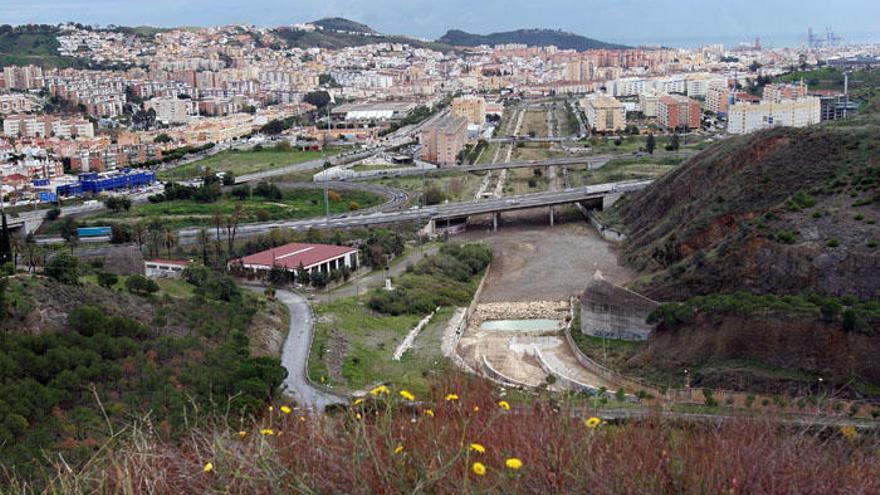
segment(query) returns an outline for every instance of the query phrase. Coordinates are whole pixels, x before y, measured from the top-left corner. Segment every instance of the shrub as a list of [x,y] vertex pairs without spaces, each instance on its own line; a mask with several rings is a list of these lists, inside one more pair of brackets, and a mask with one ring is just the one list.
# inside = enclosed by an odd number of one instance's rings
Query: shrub
[[80,274],[79,261],[76,257],[69,253],[63,252],[52,258],[46,266],[44,271],[47,276],[66,284],[75,285],[79,285],[79,278]]
[[131,275],[125,282],[125,286],[128,291],[134,294],[146,295],[158,292],[159,288],[158,284],[154,281],[142,275]]
[[354,211],[359,210],[359,205],[357,202],[353,201],[349,203],[349,207],[348,205],[350,211]]
[[54,208],[49,209],[46,214],[46,218],[50,221],[53,221],[60,217],[61,211],[61,209],[57,207],[52,207]]
[[97,273],[97,281],[99,285],[108,289],[114,286],[118,281],[118,277],[115,273],[103,271]]
[[840,241],[838,239],[834,238],[832,238],[832,239],[828,241],[827,246],[831,248],[835,248],[839,246],[840,245]]

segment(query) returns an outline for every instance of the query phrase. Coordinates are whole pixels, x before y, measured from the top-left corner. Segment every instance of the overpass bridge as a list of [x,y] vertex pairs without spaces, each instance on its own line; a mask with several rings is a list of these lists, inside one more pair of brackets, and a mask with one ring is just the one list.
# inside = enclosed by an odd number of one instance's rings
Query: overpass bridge
[[[343,214],[326,218],[246,224],[238,226],[237,235],[241,237],[247,237],[283,228],[297,230],[349,228],[358,228],[400,223],[417,222],[427,222],[428,231],[432,231],[438,222],[466,220],[470,216],[489,214],[493,215],[493,228],[497,229],[500,216],[504,212],[545,207],[549,207],[551,225],[554,221],[553,207],[564,204],[587,203],[599,208],[605,207],[623,194],[641,190],[648,186],[651,180],[610,183],[487,200],[454,203],[388,212],[376,212],[360,214]],[[178,236],[182,244],[195,243],[202,228],[186,228],[178,231]],[[211,229],[206,229],[209,237],[215,238],[217,234]]]

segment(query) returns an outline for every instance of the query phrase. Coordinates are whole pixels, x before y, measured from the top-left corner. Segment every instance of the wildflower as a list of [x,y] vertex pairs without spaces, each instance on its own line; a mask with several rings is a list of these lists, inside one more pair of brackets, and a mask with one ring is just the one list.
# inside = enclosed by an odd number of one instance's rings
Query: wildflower
[[380,385],[380,386],[373,388],[370,392],[373,396],[386,395],[390,392],[389,391],[388,387],[384,385]]
[[359,404],[363,403],[363,399],[361,398],[359,398],[355,400],[353,404],[354,406],[361,405]]
[[356,419],[359,420],[363,419],[362,418],[362,415],[359,413],[356,414]]
[[854,426],[851,425],[841,426],[840,431],[841,435],[848,441],[852,442],[858,437],[858,433]]
[[268,405],[268,410],[269,412],[273,412],[274,411],[274,407],[270,405],[269,407]]
[[402,444],[398,444],[394,450],[395,455],[396,454],[399,454],[403,452],[404,450],[404,448]]
[[517,470],[521,468],[523,464],[521,460],[518,458],[508,458],[505,462],[506,467],[512,470]]
[[486,469],[485,465],[479,462],[474,462],[472,465],[472,469],[475,475],[481,476],[485,475],[487,469]]
[[239,437],[243,439],[244,438],[247,436],[247,432],[245,431],[239,431],[238,434]]
[[414,401],[415,400],[415,396],[413,394],[406,390],[401,390],[399,393],[403,398],[410,401]]
[[590,418],[584,421],[585,426],[592,429],[597,427],[601,424],[601,419],[597,417],[590,417]]
[[325,378],[326,377],[322,376],[320,377],[320,381],[322,384],[325,383]]
[[475,405],[473,408],[474,413],[475,412],[479,412],[480,409],[479,406]]
[[431,409],[426,409],[424,413],[426,416],[430,417],[434,417],[435,415],[434,411]]
[[459,400],[459,396],[457,394],[451,393],[446,395],[445,400],[448,402],[455,401]]
[[498,406],[506,411],[509,411],[511,408],[510,404],[506,401],[503,400],[498,402]]
[[268,428],[265,428],[260,430],[260,433],[265,436],[270,436],[274,435],[274,431],[273,430]]
[[476,452],[481,454],[485,453],[485,447],[482,445],[478,443],[471,443],[469,447],[469,449]]
[[286,406],[281,406],[280,411],[285,414],[290,414],[292,411],[293,410],[289,407],[285,405]]
[[301,422],[305,422],[306,420],[304,416],[300,416],[299,419]]
[[205,464],[203,468],[203,472],[208,473],[212,472],[213,470],[213,464],[210,462],[209,462]]

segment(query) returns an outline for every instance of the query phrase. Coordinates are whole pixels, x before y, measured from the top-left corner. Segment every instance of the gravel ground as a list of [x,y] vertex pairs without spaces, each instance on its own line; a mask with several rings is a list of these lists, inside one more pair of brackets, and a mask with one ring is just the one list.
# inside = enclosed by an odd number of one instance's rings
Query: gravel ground
[[580,293],[597,270],[609,281],[620,284],[629,281],[633,275],[632,271],[618,264],[616,246],[600,237],[595,230],[583,221],[573,221],[551,227],[546,224],[547,220],[542,212],[533,223],[527,218],[519,218],[516,225],[502,225],[496,233],[487,233],[485,229],[477,227],[455,239],[465,241],[485,241],[493,247],[494,258],[479,302],[501,302],[563,300]]

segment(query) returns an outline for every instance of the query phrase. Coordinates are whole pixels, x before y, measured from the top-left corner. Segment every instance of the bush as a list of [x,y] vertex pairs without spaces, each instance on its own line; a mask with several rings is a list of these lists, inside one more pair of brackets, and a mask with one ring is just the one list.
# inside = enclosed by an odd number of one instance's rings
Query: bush
[[44,272],[47,276],[65,284],[78,285],[80,273],[79,260],[73,255],[69,253],[63,252],[52,258],[46,266]]
[[231,196],[239,200],[245,200],[251,197],[251,189],[249,185],[245,184],[234,187],[230,193]]
[[128,291],[134,294],[147,295],[158,292],[159,288],[158,284],[154,281],[142,275],[131,275],[125,282],[125,286]]
[[281,200],[283,197],[281,190],[275,185],[265,181],[262,181],[255,186],[253,190],[254,195],[262,197],[267,200]]
[[97,281],[99,285],[108,289],[112,288],[118,281],[118,277],[115,273],[103,271],[97,273]]
[[46,217],[48,221],[53,221],[60,217],[61,211],[61,209],[57,207],[54,207],[47,211]]

